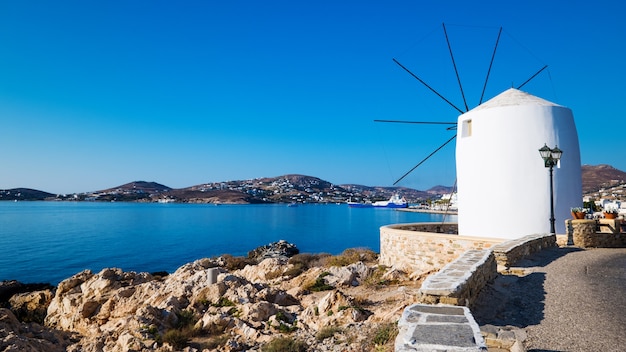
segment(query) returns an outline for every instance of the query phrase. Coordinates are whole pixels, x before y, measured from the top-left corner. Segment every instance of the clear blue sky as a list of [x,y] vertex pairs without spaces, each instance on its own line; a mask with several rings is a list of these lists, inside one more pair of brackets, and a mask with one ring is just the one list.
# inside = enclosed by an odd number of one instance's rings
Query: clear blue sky
[[[504,27],[486,94],[487,99],[514,85],[519,85],[546,64],[550,67],[521,90],[573,109],[579,135],[583,164],[609,164],[626,171],[624,137],[626,6],[623,2],[602,0],[591,3],[579,1],[318,1],[0,1],[0,188],[29,187],[60,194],[98,190],[137,180],[155,181],[177,189],[207,182],[277,176],[290,173],[311,175],[333,182],[388,186],[455,133],[438,126],[373,123],[373,119],[456,121],[458,113],[391,61],[395,58],[457,105],[463,106],[441,25],[446,25],[470,110],[477,105],[499,27]],[[454,184],[454,144],[448,145],[399,184],[419,189]]]

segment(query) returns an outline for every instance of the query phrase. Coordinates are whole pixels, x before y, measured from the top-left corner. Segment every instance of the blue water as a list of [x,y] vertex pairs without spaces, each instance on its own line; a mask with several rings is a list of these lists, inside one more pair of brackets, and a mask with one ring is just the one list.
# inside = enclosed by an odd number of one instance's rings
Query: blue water
[[[175,271],[179,266],[200,258],[217,256],[223,254],[246,255],[249,250],[282,239],[295,244],[301,252],[338,254],[347,248],[364,247],[379,252],[379,226],[395,223],[442,221],[443,215],[401,212],[390,209],[357,209],[335,204],[328,205],[314,204],[291,207],[284,205],[211,205],[189,204],[59,202],[0,202],[0,281],[14,279],[25,283],[44,282],[55,284],[87,268],[95,272],[107,267],[117,267],[127,271]],[[447,221],[456,221],[456,216],[448,216]]]

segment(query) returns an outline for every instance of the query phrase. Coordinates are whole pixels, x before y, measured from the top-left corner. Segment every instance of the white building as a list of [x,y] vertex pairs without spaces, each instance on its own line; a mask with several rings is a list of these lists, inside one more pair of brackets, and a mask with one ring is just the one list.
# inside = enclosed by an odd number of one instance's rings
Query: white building
[[558,146],[563,152],[560,162],[554,169],[554,196],[556,233],[565,234],[564,220],[570,217],[570,207],[582,206],[582,184],[580,154],[577,132],[571,110],[515,89],[509,89],[458,118],[456,157],[458,185],[458,223],[460,235],[511,239],[538,233],[550,233],[550,186],[549,171],[537,150],[546,144],[551,148]]

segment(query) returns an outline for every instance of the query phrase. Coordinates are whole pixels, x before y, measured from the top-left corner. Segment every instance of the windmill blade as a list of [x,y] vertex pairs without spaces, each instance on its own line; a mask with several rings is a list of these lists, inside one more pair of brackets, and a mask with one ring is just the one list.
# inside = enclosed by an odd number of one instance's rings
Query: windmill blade
[[446,29],[445,24],[446,23],[442,23],[444,33],[448,47],[453,65],[461,93],[465,107],[465,111],[469,111],[469,110],[464,93],[459,74],[454,58],[451,46]]
[[403,179],[418,167],[427,160],[431,157],[446,145],[454,139],[456,138],[456,134],[453,136],[448,140],[436,149],[425,158],[422,160],[410,170],[404,174],[401,178],[394,182],[393,185],[395,185]]
[[464,112],[435,90],[426,83],[421,79],[410,71],[409,69],[404,66],[394,58],[393,57],[393,61],[406,71],[412,76],[438,96],[446,102],[460,113],[463,114]]
[[496,52],[501,35],[502,31],[502,27],[500,27],[498,35],[494,49],[489,66],[485,81],[481,95],[481,97],[478,105],[482,104],[485,92],[489,77],[492,67]]
[[524,83],[517,87],[517,89],[521,89],[521,88],[535,77],[545,69],[549,66],[547,65],[546,65],[542,68],[527,80]]
[[385,120],[375,119],[374,122],[395,123],[399,123],[420,124],[431,124],[452,125],[457,125],[457,122],[440,122],[420,121],[413,121],[393,120]]

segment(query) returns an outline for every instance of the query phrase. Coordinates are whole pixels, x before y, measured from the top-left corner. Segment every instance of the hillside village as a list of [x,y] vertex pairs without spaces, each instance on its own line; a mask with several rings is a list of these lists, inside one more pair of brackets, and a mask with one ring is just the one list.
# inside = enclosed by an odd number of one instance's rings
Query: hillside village
[[[100,201],[111,202],[115,201],[138,202],[232,204],[311,203],[337,203],[385,200],[397,193],[406,198],[409,203],[415,204],[449,199],[453,187],[435,186],[425,191],[404,187],[396,187],[368,186],[352,184],[337,185],[316,177],[291,174],[275,177],[270,177],[233,181],[214,182],[176,189],[154,182],[138,181],[99,191],[59,195],[26,188],[0,190],[0,200],[18,201],[23,200],[86,201]],[[583,165],[582,170],[584,202],[596,202],[603,206],[610,203],[619,208],[626,197],[626,173],[609,165]]]
[[438,186],[436,191],[431,192],[402,187],[373,187],[358,185],[336,185],[315,177],[300,175],[285,175],[277,177],[236,181],[214,182],[179,189],[175,189],[153,182],[137,181],[120,186],[100,191],[60,195],[25,189],[20,189],[0,191],[0,200],[58,200],[81,201],[108,201],[153,202],[167,203],[172,202],[189,203],[236,204],[291,203],[342,203],[352,199],[356,201],[367,200],[378,200],[387,199],[395,193],[401,193],[409,202],[420,202],[425,200],[439,197],[443,194],[452,190],[448,187]]

